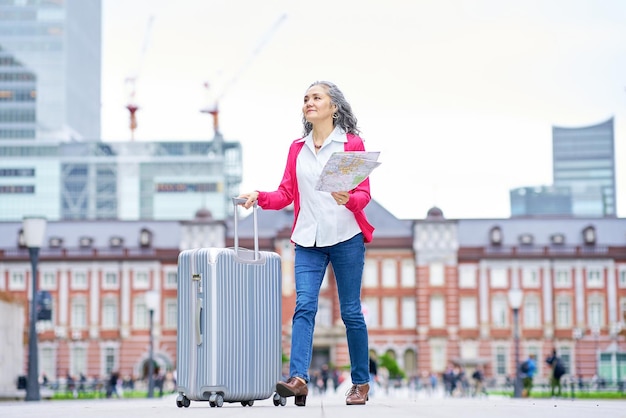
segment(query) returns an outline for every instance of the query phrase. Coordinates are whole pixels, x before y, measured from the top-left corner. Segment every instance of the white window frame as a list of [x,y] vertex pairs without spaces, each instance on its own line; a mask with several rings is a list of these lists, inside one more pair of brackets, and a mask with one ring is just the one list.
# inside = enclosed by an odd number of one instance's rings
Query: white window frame
[[522,286],[525,288],[540,288],[540,273],[538,268],[534,267],[524,267],[522,270]]
[[[119,277],[119,272],[115,270],[104,270],[102,278],[102,288],[108,290],[114,290],[119,289],[120,282]],[[114,281],[109,281],[111,276],[114,276]]]
[[626,267],[622,268],[621,267],[618,271],[618,287],[621,288],[626,288]]
[[395,297],[383,297],[381,301],[382,303],[382,327],[386,329],[398,329],[398,299]]
[[87,375],[88,365],[88,348],[85,344],[81,342],[82,343],[74,343],[70,345],[70,373],[76,378],[76,382],[78,385],[78,378],[81,373]]
[[569,328],[573,326],[573,313],[572,298],[568,295],[558,295],[555,299],[555,327],[558,329]]
[[506,328],[510,326],[509,316],[508,313],[510,308],[506,296],[497,294],[492,297],[491,302],[491,322],[493,327],[499,329]]
[[459,288],[470,288],[472,289],[477,287],[477,269],[476,265],[472,264],[463,264],[459,266]]
[[136,270],[133,275],[133,289],[150,289],[150,271],[147,269],[142,269],[140,270]]
[[559,268],[554,270],[554,288],[572,288],[572,278],[571,269],[563,268]]
[[[119,370],[119,346],[115,343],[104,343],[101,348],[101,370],[100,374],[103,376],[108,376],[114,371]],[[108,364],[108,360],[109,356],[111,359],[111,364]]]
[[385,258],[382,262],[382,286],[385,288],[395,288],[398,286],[397,279],[397,260],[393,258]]
[[119,305],[115,297],[107,296],[102,299],[102,329],[107,329],[107,330],[119,328]]
[[176,298],[166,298],[164,301],[165,314],[164,317],[164,328],[171,329],[176,329],[178,326],[178,306]]
[[430,340],[431,366],[431,370],[435,373],[439,373],[444,371],[446,366],[447,361],[446,350],[446,346],[445,341],[437,340]]
[[464,296],[459,298],[459,312],[460,316],[459,320],[460,324],[460,328],[467,329],[475,329],[478,327],[477,308],[477,298],[472,296]]
[[26,276],[25,271],[14,270],[10,272],[9,281],[9,285],[8,287],[10,291],[18,291],[27,289]]
[[443,262],[433,262],[429,264],[429,282],[430,286],[436,287],[445,286],[445,266]]
[[166,269],[164,272],[165,277],[164,278],[164,282],[163,287],[166,289],[176,289],[178,286],[178,273],[177,269]]
[[498,345],[500,346],[495,346],[493,363],[494,365],[494,372],[496,376],[505,377],[509,372],[509,362],[508,360],[509,356],[507,347]]
[[586,287],[595,289],[604,288],[604,277],[602,268],[594,267],[588,267],[586,274]]
[[149,312],[144,296],[134,298],[133,309],[133,329],[149,329]]
[[490,288],[497,289],[508,288],[508,269],[505,267],[492,267],[490,270]]
[[416,307],[416,299],[413,297],[403,297],[401,300],[401,307],[402,319],[401,324],[402,328],[407,329],[415,329],[417,325],[417,321],[416,316],[417,312]]
[[44,270],[40,272],[39,290],[56,290],[57,286],[57,279],[56,272],[52,270]]
[[88,319],[88,306],[87,299],[83,296],[77,296],[72,299],[71,304],[71,328],[77,330],[87,329]]
[[587,302],[587,315],[589,327],[593,329],[593,328],[597,327],[601,328],[605,325],[604,314],[604,300],[602,296],[598,295],[589,295]]
[[433,328],[441,328],[445,327],[446,323],[445,300],[443,295],[434,294],[436,295],[431,295],[429,303],[429,316],[430,326]]
[[56,379],[57,371],[56,363],[57,353],[56,347],[49,343],[40,343],[39,352],[39,357],[40,361],[39,368],[42,375],[45,373],[49,380]]
[[362,278],[363,283],[363,287],[370,288],[374,288],[378,287],[378,261],[375,259],[366,259],[364,265],[363,280]]
[[88,273],[86,269],[81,269],[79,270],[73,270],[71,273],[71,279],[70,281],[72,290],[86,290],[88,287],[89,277]]
[[410,288],[415,287],[416,283],[416,273],[414,260],[406,258],[401,260],[401,286],[405,288]]
[[540,300],[537,296],[533,294],[534,295],[528,295],[524,297],[523,306],[523,324],[524,328],[528,328],[535,329],[542,327],[541,321],[541,317]]

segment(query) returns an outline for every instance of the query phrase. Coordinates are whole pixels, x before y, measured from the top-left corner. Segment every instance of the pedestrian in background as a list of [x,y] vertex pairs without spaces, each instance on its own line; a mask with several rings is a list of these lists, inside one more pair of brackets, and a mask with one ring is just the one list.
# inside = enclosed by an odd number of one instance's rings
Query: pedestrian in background
[[371,355],[370,354],[369,361],[369,366],[370,384],[370,388],[369,395],[374,395],[377,383],[378,367],[376,359]]
[[536,373],[537,368],[536,361],[536,355],[530,354],[527,359],[520,366],[520,370],[522,379],[523,389],[522,393],[522,397],[530,397],[531,391],[533,387],[533,380]]
[[559,398],[562,394],[561,379],[565,372],[565,368],[561,360],[557,355],[556,349],[553,349],[551,355],[547,357],[546,362],[551,368],[551,376],[550,380],[551,392],[551,396],[554,397],[558,396]]

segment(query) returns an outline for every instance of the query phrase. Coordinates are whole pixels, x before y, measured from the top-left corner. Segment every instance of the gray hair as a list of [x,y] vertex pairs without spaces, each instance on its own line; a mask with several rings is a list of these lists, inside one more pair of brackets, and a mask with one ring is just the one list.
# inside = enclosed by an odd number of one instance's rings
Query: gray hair
[[[351,133],[358,136],[360,132],[357,126],[357,120],[352,111],[351,107],[338,87],[334,83],[327,81],[316,81],[309,86],[310,88],[316,85],[321,85],[325,86],[330,97],[332,104],[336,105],[337,109],[336,114],[336,118],[333,114],[333,126],[339,126],[347,133]],[[312,129],[312,124],[306,120],[304,114],[302,118],[303,124],[303,136],[308,135]]]

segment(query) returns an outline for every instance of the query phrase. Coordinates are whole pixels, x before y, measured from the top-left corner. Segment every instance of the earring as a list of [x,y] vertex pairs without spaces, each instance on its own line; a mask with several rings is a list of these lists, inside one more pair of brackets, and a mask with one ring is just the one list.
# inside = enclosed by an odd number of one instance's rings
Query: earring
[[333,119],[338,119],[339,115],[338,117],[338,113],[334,113],[332,116]]

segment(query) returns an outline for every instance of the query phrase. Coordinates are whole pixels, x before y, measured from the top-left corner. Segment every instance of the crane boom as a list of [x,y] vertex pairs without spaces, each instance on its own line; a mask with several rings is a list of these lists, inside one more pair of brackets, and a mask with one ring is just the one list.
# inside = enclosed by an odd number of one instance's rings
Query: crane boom
[[236,82],[244,72],[252,63],[269,41],[274,34],[286,19],[288,15],[282,14],[261,38],[254,49],[251,52],[247,59],[239,68],[234,75],[225,86],[221,93],[218,97],[218,101],[222,98],[231,86],[236,83]]
[[[232,77],[228,80],[219,94],[215,96],[216,98],[214,103],[209,103],[207,107],[201,109],[201,112],[211,114],[213,119],[213,127],[216,134],[219,132],[218,116],[219,112],[218,107],[219,102],[229,90],[232,85],[234,85],[245,71],[252,63],[256,57],[263,49],[277,30],[287,18],[287,14],[283,13],[263,35],[244,63],[237,69]],[[211,85],[206,81],[203,86],[208,90]]]
[[130,120],[131,140],[134,140],[134,132],[137,126],[136,112],[139,108],[135,101],[136,87],[136,83],[141,71],[144,59],[149,46],[154,18],[154,14],[149,17],[144,35],[143,42],[139,54],[137,66],[135,73],[130,75],[125,79],[125,83],[127,84],[129,91],[128,103],[126,107],[130,114]]

